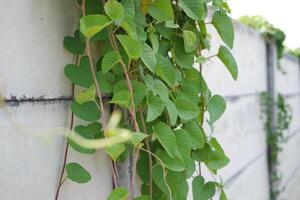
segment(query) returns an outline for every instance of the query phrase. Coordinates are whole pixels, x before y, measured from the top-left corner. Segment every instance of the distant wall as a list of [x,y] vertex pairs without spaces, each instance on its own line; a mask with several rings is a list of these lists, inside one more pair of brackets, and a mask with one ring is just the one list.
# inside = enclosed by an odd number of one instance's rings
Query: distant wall
[[[53,200],[62,166],[63,156],[66,141],[62,135],[64,131],[54,131],[58,128],[70,126],[70,112],[69,108],[71,91],[71,85],[63,75],[64,64],[73,62],[73,58],[65,51],[62,45],[62,38],[73,33],[78,15],[72,1],[66,0],[39,1],[35,0],[11,1],[4,1],[0,9],[1,16],[0,21],[1,30],[0,45],[2,49],[0,56],[0,93],[7,99],[7,105],[0,110],[0,199],[9,200],[29,199],[34,200]],[[256,32],[239,24],[235,24],[236,38],[233,52],[239,66],[239,81],[233,81],[226,69],[217,59],[212,59],[204,68],[205,76],[213,94],[220,94],[225,96],[228,102],[225,114],[216,124],[214,134],[220,141],[231,160],[230,165],[222,170],[220,174],[223,178],[230,200],[267,200],[269,196],[269,189],[266,150],[266,135],[263,129],[264,124],[260,117],[260,93],[267,90],[267,56],[266,41]],[[282,195],[283,199],[292,200],[298,200],[300,195],[299,185],[300,181],[300,115],[300,84],[299,63],[297,59],[288,55],[281,60],[282,68],[286,71],[286,75],[281,74],[278,70],[274,69],[275,90],[284,94],[288,102],[293,108],[293,121],[288,134],[289,141],[283,145],[283,151],[280,156],[280,167],[283,177],[282,182],[286,188]],[[68,161],[78,161],[91,172],[93,179],[89,184],[80,185],[67,181],[62,187],[60,200],[79,200],[86,199],[93,200],[106,199],[112,187],[108,158],[100,150],[93,156],[81,155],[69,149]],[[220,40],[213,40],[211,55],[217,52],[217,48]],[[218,37],[215,31],[211,28],[212,37]]]

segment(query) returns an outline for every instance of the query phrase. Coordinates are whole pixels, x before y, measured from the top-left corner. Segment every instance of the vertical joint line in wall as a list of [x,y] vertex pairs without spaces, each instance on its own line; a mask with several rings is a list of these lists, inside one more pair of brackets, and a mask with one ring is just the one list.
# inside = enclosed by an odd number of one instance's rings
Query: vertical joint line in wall
[[[271,102],[271,120],[272,134],[274,133],[275,125],[275,76],[276,60],[277,55],[276,54],[276,50],[275,45],[269,42],[266,42],[266,52],[267,60],[266,58],[267,64],[267,91],[270,97]],[[273,192],[274,188],[275,187],[272,180],[272,172],[275,170],[271,160],[272,152],[272,148],[270,144],[269,146],[268,139],[268,134],[267,136],[267,156],[268,166],[269,184],[270,196]],[[271,196],[270,197],[270,199],[273,200]],[[271,133],[266,133],[269,134]]]

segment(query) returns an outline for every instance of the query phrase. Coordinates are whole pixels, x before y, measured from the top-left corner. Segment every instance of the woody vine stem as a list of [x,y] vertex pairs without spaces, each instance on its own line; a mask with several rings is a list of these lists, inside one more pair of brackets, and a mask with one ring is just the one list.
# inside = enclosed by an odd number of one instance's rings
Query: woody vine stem
[[[222,182],[217,182],[218,171],[229,163],[229,159],[216,138],[207,132],[203,127],[207,123],[211,128],[226,110],[226,102],[221,95],[213,95],[206,82],[202,72],[208,59],[219,58],[235,81],[238,75],[238,68],[230,49],[233,49],[234,33],[233,24],[229,16],[230,10],[225,0],[180,0],[176,1],[166,0],[75,0],[77,6],[80,10],[81,16],[78,27],[73,36],[64,37],[64,48],[79,58],[77,64],[68,64],[65,68],[65,75],[79,91],[74,96],[71,106],[73,116],[85,121],[85,125],[76,125],[67,136],[67,146],[63,169],[58,186],[56,199],[59,199],[59,192],[63,187],[64,180],[87,184],[92,178],[92,174],[80,164],[75,162],[67,163],[67,154],[69,146],[80,154],[92,154],[98,149],[103,149],[111,160],[111,169],[114,189],[108,197],[109,200],[125,199],[145,200],[170,199],[185,200],[190,189],[195,200],[208,200],[218,196],[222,200],[227,199]],[[129,186],[117,184],[119,173],[115,164],[125,161],[129,155],[131,163]],[[214,26],[224,44],[220,45],[218,52],[210,52],[210,37],[206,26]],[[214,181],[206,181],[200,172],[203,165],[212,173]],[[188,187],[187,179],[192,179],[192,188]],[[140,185],[136,185],[137,176],[141,181]],[[199,171],[197,175],[196,163],[199,163]],[[106,109],[107,104],[111,105],[112,110]],[[134,193],[138,187],[140,196]],[[207,14],[210,7],[212,15]],[[198,69],[193,66],[199,65]]]

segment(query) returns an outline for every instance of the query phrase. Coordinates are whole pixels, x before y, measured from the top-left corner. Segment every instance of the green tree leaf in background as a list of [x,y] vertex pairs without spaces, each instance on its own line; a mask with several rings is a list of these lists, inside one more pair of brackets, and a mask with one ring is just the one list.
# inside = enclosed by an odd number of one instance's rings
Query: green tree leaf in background
[[166,167],[167,168],[173,171],[180,172],[184,170],[185,170],[185,165],[183,161],[180,157],[176,156],[175,156],[172,158],[170,157],[166,151],[160,151],[155,154],[162,160],[162,161]]
[[210,120],[209,120],[211,124],[215,122],[222,116],[226,109],[226,103],[223,97],[219,95],[213,95],[208,103],[207,108],[210,116]]
[[223,63],[229,71],[232,76],[234,80],[237,80],[238,73],[238,69],[237,64],[235,60],[235,59],[232,54],[225,46],[221,46],[217,55],[218,57]]
[[231,18],[227,16],[227,14],[220,11],[218,11],[214,13],[212,21],[213,26],[214,26],[222,39],[226,45],[232,49],[233,48],[234,36],[234,29]]
[[67,177],[71,180],[78,183],[86,183],[90,181],[91,180],[91,176],[89,172],[80,165],[81,164],[76,163],[72,162],[74,163],[68,163],[66,166]]
[[83,35],[88,38],[91,38],[103,29],[112,23],[112,22],[107,16],[101,15],[99,15],[95,14],[97,15],[89,15],[85,16],[80,19],[80,30]]

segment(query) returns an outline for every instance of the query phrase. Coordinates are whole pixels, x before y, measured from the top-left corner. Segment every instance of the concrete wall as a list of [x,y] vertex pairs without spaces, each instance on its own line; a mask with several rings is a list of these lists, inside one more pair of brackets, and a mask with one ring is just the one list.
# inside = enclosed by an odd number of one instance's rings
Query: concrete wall
[[[0,23],[2,30],[0,40],[0,45],[3,49],[0,55],[0,92],[7,100],[7,105],[0,110],[0,199],[9,200],[29,199],[34,200],[53,200],[61,169],[65,144],[62,128],[68,128],[70,124],[69,97],[71,93],[71,85],[63,75],[64,64],[73,62],[73,58],[63,49],[62,42],[63,37],[72,34],[78,14],[72,0],[54,0],[50,1],[32,0],[11,0],[5,2],[5,6],[0,7],[1,18]],[[239,66],[239,81],[233,81],[226,69],[217,59],[211,59],[208,64],[204,66],[204,73],[213,94],[220,94],[225,96],[228,102],[226,111],[222,119],[216,123],[214,134],[219,140],[231,160],[231,164],[220,173],[225,183],[229,198],[233,200],[267,200],[269,196],[269,190],[266,151],[266,138],[260,114],[260,93],[267,90],[267,53],[265,40],[256,32],[239,24],[235,24],[236,38],[233,52]],[[283,175],[283,184],[286,188],[281,198],[289,200],[297,200],[300,193],[296,186],[300,183],[300,160],[298,154],[300,147],[300,82],[299,65],[298,60],[290,56],[285,56],[280,63],[286,72],[284,76],[275,69],[275,88],[287,97],[287,101],[293,108],[293,121],[290,129],[287,134],[289,140],[284,145],[283,151],[280,156],[280,169]],[[100,151],[91,156],[82,156],[70,149],[68,156],[68,161],[78,161],[91,172],[93,178],[91,182],[84,185],[80,185],[67,181],[62,187],[60,199],[64,200],[101,199],[106,199],[112,187],[108,158]],[[211,52],[205,52],[211,55],[215,54],[221,39],[215,39],[213,43]],[[215,30],[210,28],[213,38],[218,37]]]

